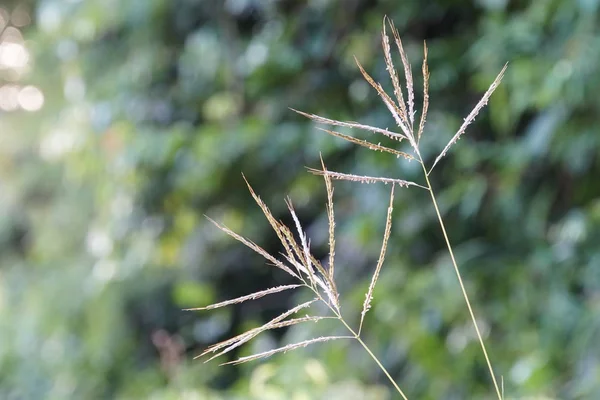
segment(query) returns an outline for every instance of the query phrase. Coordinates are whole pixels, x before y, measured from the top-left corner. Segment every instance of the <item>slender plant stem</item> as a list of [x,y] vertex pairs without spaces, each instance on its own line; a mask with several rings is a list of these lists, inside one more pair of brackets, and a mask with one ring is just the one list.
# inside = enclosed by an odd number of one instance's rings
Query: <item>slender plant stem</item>
[[368,346],[352,328],[347,324],[343,318],[338,314],[340,320],[345,326],[353,335],[355,338],[362,346],[375,362],[384,373],[400,395],[401,395],[404,400],[409,400],[406,396],[395,381],[387,370],[379,360],[370,349]]
[[472,308],[471,304],[462,279],[461,274],[455,259],[452,248],[445,227],[443,220],[441,216],[434,192],[430,183],[427,171],[422,164],[426,181],[437,216],[452,262],[460,287],[468,309],[481,347],[497,394],[499,400],[503,398],[496,379],[491,362],[489,357]]
[[387,370],[362,339],[360,337],[360,333],[356,333],[346,322],[342,316],[339,310],[335,309],[332,305],[324,301],[321,295],[318,291],[313,289],[315,293],[329,308],[349,331],[354,337],[363,347],[376,363],[386,376],[404,400],[409,400],[395,381]]
[[404,400],[408,400],[406,396],[394,380],[386,369],[372,352],[366,344],[360,337],[356,336],[356,338],[358,341],[372,358],[384,373]]

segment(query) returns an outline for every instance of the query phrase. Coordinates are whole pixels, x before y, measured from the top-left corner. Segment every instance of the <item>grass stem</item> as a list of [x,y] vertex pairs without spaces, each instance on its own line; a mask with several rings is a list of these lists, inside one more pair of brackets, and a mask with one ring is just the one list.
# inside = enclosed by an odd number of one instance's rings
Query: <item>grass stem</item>
[[502,394],[499,388],[491,362],[487,352],[485,344],[475,317],[473,309],[470,302],[469,297],[465,288],[461,274],[454,256],[452,247],[449,240],[445,227],[436,199],[432,186],[429,179],[428,173],[424,166],[422,166],[427,184],[436,213],[447,247],[454,269],[456,275],[472,321],[483,353],[493,382],[498,399],[502,400],[503,398]]
[[368,346],[360,337],[344,320],[340,315],[340,320],[362,346],[375,362],[381,370],[386,376],[400,395],[401,395],[404,400],[409,400],[406,396],[395,381],[387,370],[371,350]]

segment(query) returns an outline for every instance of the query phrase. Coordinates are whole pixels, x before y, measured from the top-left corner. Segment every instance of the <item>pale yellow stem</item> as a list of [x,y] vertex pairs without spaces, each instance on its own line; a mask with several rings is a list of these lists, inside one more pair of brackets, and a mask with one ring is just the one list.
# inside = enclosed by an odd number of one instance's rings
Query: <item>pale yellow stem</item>
[[481,347],[493,382],[498,399],[502,400],[503,397],[499,388],[493,369],[490,359],[487,352],[486,347],[475,317],[474,312],[472,307],[462,279],[460,271],[456,262],[450,242],[439,209],[426,169],[423,168],[426,181],[437,216],[450,256],[461,290],[469,312]]

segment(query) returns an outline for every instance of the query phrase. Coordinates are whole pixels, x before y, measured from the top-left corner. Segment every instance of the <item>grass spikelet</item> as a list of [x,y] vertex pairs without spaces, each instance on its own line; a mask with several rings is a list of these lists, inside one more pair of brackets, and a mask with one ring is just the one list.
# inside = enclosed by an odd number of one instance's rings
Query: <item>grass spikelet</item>
[[250,300],[255,300],[270,294],[276,293],[291,289],[297,288],[303,286],[298,284],[294,284],[292,285],[285,285],[274,287],[247,295],[225,301],[209,305],[204,307],[184,309],[184,311],[192,311],[209,310],[219,308],[230,305],[234,304],[238,304]]
[[290,212],[295,223],[298,234],[300,238],[303,252],[304,259],[303,263],[308,271],[310,281],[313,286],[315,285],[315,277],[311,259],[309,245],[305,234],[301,226],[299,219],[296,214],[294,209],[290,198],[289,197],[286,199],[286,203]]
[[387,212],[385,230],[382,245],[376,267],[374,272],[367,292],[365,296],[358,333],[360,335],[366,313],[370,310],[373,296],[373,292],[381,271],[383,264],[391,231],[394,193],[394,183],[391,190],[389,206]]
[[420,121],[418,131],[417,139],[417,143],[419,143],[423,132],[426,120],[428,110],[429,102],[429,72],[427,60],[428,52],[426,42],[424,42],[424,57],[422,66],[423,84],[423,107],[421,113]]
[[[326,183],[327,199],[328,230],[329,246],[329,276],[332,281],[334,277],[334,270],[335,266],[334,262],[335,256],[335,220],[334,216],[333,195],[333,185],[331,179],[328,175],[324,175],[325,185]],[[320,154],[320,159],[323,171],[327,170],[322,157]]]
[[[334,281],[330,280],[328,274],[319,262],[314,257],[310,252],[310,244],[304,231],[301,226],[299,219],[293,207],[291,199],[287,198],[286,203],[294,221],[297,231],[301,241],[301,249],[297,244],[290,230],[281,225],[282,231],[300,262],[297,262],[292,255],[286,256],[286,259],[296,267],[296,269],[302,272],[309,278],[310,284],[313,290],[317,291],[319,287],[324,291],[331,304],[339,311],[339,305],[337,291]],[[322,279],[316,273],[315,268],[321,273]]]
[[382,177],[375,177],[342,173],[327,170],[325,171],[320,170],[311,168],[308,168],[308,171],[316,175],[329,175],[332,179],[341,180],[345,180],[352,181],[369,184],[380,182],[387,184],[396,184],[402,187],[414,186],[422,188],[427,190],[427,188],[423,186],[413,182],[399,179],[388,178]]
[[399,108],[395,103],[384,90],[380,84],[374,81],[372,77],[366,72],[356,57],[355,56],[355,61],[361,73],[365,79],[377,92],[392,115],[397,124],[401,129],[412,144],[412,134],[410,129],[408,125],[403,122],[402,117],[402,112]]
[[376,144],[347,135],[341,133],[336,131],[332,131],[322,128],[316,128],[334,136],[341,138],[350,142],[367,148],[371,150],[385,152],[390,153],[398,157],[402,157],[409,160],[416,160],[413,156],[407,153],[386,147],[379,144]]
[[325,285],[323,286],[319,284],[325,292],[329,300],[331,305],[339,312],[340,311],[339,296],[335,282],[333,278],[330,278],[329,273],[315,257],[311,255],[312,262],[323,277]]
[[337,317],[327,316],[310,316],[306,316],[292,319],[281,322],[271,325],[270,329],[275,329],[292,326],[304,322],[317,322],[324,319],[337,319]]
[[388,19],[388,22],[392,31],[395,41],[397,47],[401,57],[402,64],[403,64],[406,83],[408,103],[408,117],[410,121],[411,130],[414,123],[414,88],[413,83],[412,72],[411,67],[406,54],[403,47],[399,34],[392,21]]
[[282,223],[280,223],[280,230],[284,238],[284,247],[286,247],[286,252],[289,247],[290,251],[286,258],[289,260],[293,260],[301,265],[300,270],[307,274],[309,274],[304,264],[305,262],[305,257],[302,250],[300,248],[290,229]]
[[262,256],[269,261],[274,265],[283,270],[295,278],[299,278],[297,274],[293,272],[290,268],[274,257],[261,247],[252,241],[247,239],[240,235],[232,231],[225,226],[220,224],[208,217],[207,217],[211,222],[221,230],[242,243]]
[[195,357],[195,359],[203,356],[209,353],[214,353],[221,350],[219,353],[213,356],[204,362],[212,361],[211,360],[227,353],[252,339],[262,332],[270,329],[275,325],[279,323],[289,316],[294,314],[303,309],[309,307],[320,299],[316,298],[301,304],[300,304],[272,319],[272,320],[261,326],[250,330],[234,337],[213,345],[208,348],[201,354]]
[[389,38],[386,32],[386,28],[385,24],[386,16],[384,19],[382,34],[382,45],[384,50],[384,54],[386,66],[386,68],[391,78],[394,89],[394,93],[398,102],[401,113],[400,115],[402,119],[407,126],[410,125],[409,118],[408,120],[406,106],[398,76],[392,60],[391,51],[390,49]]
[[312,120],[318,123],[328,125],[345,127],[359,129],[368,131],[374,133],[379,133],[394,140],[401,141],[407,138],[404,134],[399,133],[390,131],[388,129],[384,129],[367,125],[361,124],[354,122],[346,122],[334,120],[318,116],[319,115],[310,114],[291,108],[289,109]]
[[293,256],[293,250],[287,240],[283,232],[282,233],[283,224],[279,223],[274,217],[267,206],[255,192],[244,175],[242,174],[243,178],[246,183],[249,190],[252,196],[255,201],[259,206],[284,247],[286,252],[289,256]]
[[283,353],[300,348],[305,347],[311,344],[328,341],[334,340],[345,339],[354,339],[354,336],[328,336],[324,337],[320,337],[307,340],[298,343],[290,344],[285,346],[260,353],[249,356],[239,358],[237,360],[221,364],[222,365],[226,365],[231,364],[235,365],[251,361],[269,357],[275,354],[283,352]]
[[453,137],[438,156],[435,160],[428,174],[432,171],[441,158],[445,156],[447,152],[453,144],[457,142],[460,137],[465,131],[468,126],[473,122],[481,109],[486,106],[492,94],[500,83],[509,64],[505,64],[505,65],[480,100],[469,114],[464,120],[462,125]]

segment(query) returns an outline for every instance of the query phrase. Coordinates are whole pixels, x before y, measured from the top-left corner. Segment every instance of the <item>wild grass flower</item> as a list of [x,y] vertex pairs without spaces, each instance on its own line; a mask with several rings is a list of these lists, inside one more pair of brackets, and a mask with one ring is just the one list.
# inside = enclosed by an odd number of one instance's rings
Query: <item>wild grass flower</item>
[[[290,351],[316,343],[337,340],[357,340],[387,377],[403,399],[408,398],[361,337],[365,316],[371,308],[373,293],[382,269],[391,232],[394,195],[395,187],[425,190],[429,192],[464,299],[475,330],[498,398],[503,399],[503,390],[500,389],[468,295],[450,243],[429,177],[437,164],[460,138],[486,104],[499,84],[506,69],[505,65],[477,104],[464,120],[462,125],[428,168],[420,153],[419,144],[424,131],[429,105],[429,71],[427,61],[428,50],[425,44],[422,67],[423,81],[423,102],[418,125],[415,131],[414,84],[410,65],[397,30],[392,22],[384,18],[382,36],[382,43],[386,66],[392,82],[395,100],[391,98],[384,90],[364,69],[357,59],[356,64],[364,78],[375,90],[393,117],[401,132],[394,132],[389,130],[353,122],[338,121],[299,111],[295,111],[319,124],[363,130],[375,135],[380,134],[399,142],[408,141],[408,148],[403,151],[359,139],[333,130],[318,128],[331,135],[374,151],[386,153],[420,163],[425,181],[421,184],[396,178],[356,175],[328,170],[321,158],[321,169],[308,169],[314,174],[323,176],[327,193],[327,210],[329,230],[329,257],[325,267],[311,252],[309,239],[301,225],[289,198],[285,201],[294,222],[294,227],[289,227],[276,219],[265,204],[246,181],[250,192],[278,237],[284,251],[279,257],[270,254],[254,242],[211,220],[217,227],[265,258],[271,265],[284,271],[294,279],[297,283],[270,288],[233,299],[190,310],[210,310],[255,299],[275,293],[303,288],[312,292],[315,297],[311,300],[294,307],[261,326],[211,346],[197,357],[213,354],[207,361],[226,354],[266,331],[308,322],[317,323],[323,319],[334,319],[339,321],[348,332],[348,336],[331,336],[319,337],[287,345],[225,363],[236,364],[265,358],[278,353]],[[353,327],[343,316],[339,300],[340,294],[335,283],[335,222],[332,180],[346,180],[364,183],[383,183],[391,186],[384,233],[379,257],[366,293],[357,329]],[[389,26],[402,62],[405,88],[401,85],[399,76],[393,64],[390,42],[385,25]],[[323,303],[329,315],[308,315],[295,317],[300,312],[309,312],[315,303]]]

